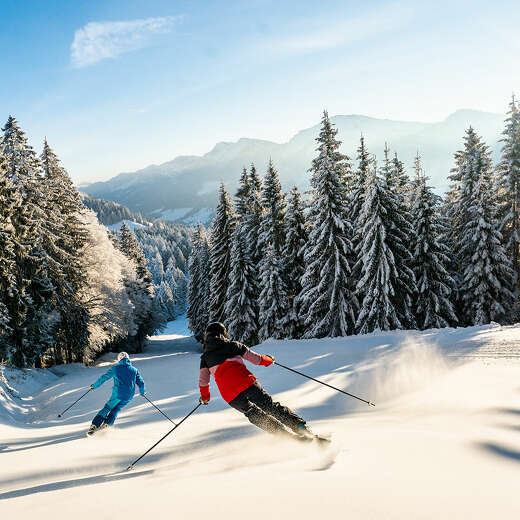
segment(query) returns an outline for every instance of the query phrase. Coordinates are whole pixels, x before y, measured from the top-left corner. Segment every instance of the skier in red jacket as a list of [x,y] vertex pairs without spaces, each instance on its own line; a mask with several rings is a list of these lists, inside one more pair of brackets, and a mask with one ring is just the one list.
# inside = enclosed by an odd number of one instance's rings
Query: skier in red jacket
[[270,433],[280,433],[302,440],[311,440],[316,438],[307,427],[305,420],[288,408],[273,400],[257,381],[255,376],[245,367],[244,360],[248,361],[256,365],[269,366],[274,362],[274,358],[254,352],[241,343],[235,341],[231,341],[224,325],[218,322],[208,324],[203,344],[204,350],[201,356],[199,386],[201,395],[200,402],[205,405],[209,403],[210,397],[210,375],[213,375],[222,397],[230,406],[245,414],[251,423]]

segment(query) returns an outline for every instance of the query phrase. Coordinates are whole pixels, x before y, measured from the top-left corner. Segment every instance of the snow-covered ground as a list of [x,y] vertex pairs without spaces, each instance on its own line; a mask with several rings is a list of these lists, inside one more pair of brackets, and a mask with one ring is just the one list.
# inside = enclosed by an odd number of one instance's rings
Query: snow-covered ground
[[124,220],[121,221],[111,225],[105,226],[111,231],[117,231],[121,228],[123,224],[127,224],[125,225],[132,230],[138,229],[142,229],[148,227],[148,226],[140,223],[124,219]]
[[[123,517],[242,519],[322,518],[383,519],[520,519],[520,327],[490,326],[422,332],[395,332],[336,339],[266,342],[255,350],[274,354],[277,360],[377,403],[375,409],[277,367],[251,367],[266,388],[305,417],[316,432],[333,432],[334,446],[324,451],[316,447],[282,441],[258,431],[220,399],[213,383],[211,405],[201,408],[129,473],[124,469],[171,428],[171,424],[138,395],[121,414],[113,430],[88,440],[84,434],[90,421],[111,392],[108,384],[89,394],[61,420],[56,415],[79,396],[109,366],[110,354],[90,369],[79,365],[60,366],[50,371],[6,371],[0,384],[0,510],[4,518],[31,519],[118,519]],[[199,345],[186,336],[186,322],[180,319],[151,341],[146,352],[131,357],[147,382],[149,397],[176,421],[198,404]]]

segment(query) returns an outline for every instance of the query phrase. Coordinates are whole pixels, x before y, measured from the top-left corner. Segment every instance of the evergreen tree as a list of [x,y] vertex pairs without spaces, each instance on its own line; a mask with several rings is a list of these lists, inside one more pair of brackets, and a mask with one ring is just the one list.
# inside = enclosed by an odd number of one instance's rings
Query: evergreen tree
[[223,184],[221,184],[219,202],[217,206],[215,219],[212,224],[211,233],[211,242],[210,257],[211,267],[210,290],[209,317],[210,322],[217,321],[225,321],[226,317],[225,313],[226,297],[230,281],[231,259],[231,246],[233,231],[235,227],[235,219],[232,209],[232,204]]
[[285,240],[284,218],[285,214],[285,202],[277,172],[270,160],[264,182],[264,189],[262,195],[263,212],[259,240],[259,246],[262,250],[263,255],[259,267],[259,284],[260,294],[258,299],[260,331],[259,336],[261,341],[270,337],[281,337],[286,330],[285,319],[289,311],[289,307],[281,259],[281,255]]
[[16,299],[17,285],[16,231],[12,222],[21,208],[22,202],[20,194],[8,176],[8,167],[0,149],[0,242],[1,246],[0,251],[0,361],[13,358],[14,350],[14,344],[12,335],[14,322],[10,315],[8,306],[12,307],[11,302]]
[[299,301],[297,297],[301,291],[301,283],[305,270],[304,252],[308,239],[308,234],[303,209],[303,203],[297,187],[295,186],[291,192],[285,218],[285,231],[286,241],[282,252],[283,266],[283,277],[286,282],[288,299],[289,299],[289,313],[287,319],[286,327],[287,331],[286,336],[290,338],[299,338],[303,332],[304,328],[303,321],[299,306]]
[[260,298],[260,307],[259,320],[260,324],[259,337],[261,341],[271,338],[281,339],[287,336],[287,319],[290,308],[287,293],[287,289],[284,282],[283,275],[282,264],[274,242],[270,242],[265,246],[260,275],[261,277],[260,283],[261,287]]
[[395,193],[399,194],[407,203],[411,195],[411,191],[410,180],[405,170],[404,165],[399,159],[396,152],[392,160],[390,185],[393,189]]
[[349,195],[349,212],[352,223],[356,223],[361,212],[363,206],[365,190],[365,185],[367,180],[370,176],[370,172],[373,165],[373,160],[366,148],[363,135],[361,135],[360,141],[360,145],[357,150],[358,156],[357,154],[358,167],[352,177],[351,189]]
[[304,256],[306,268],[302,281],[302,290],[298,298],[306,329],[305,337],[343,336],[352,332],[354,324],[356,304],[350,277],[354,252],[352,248],[352,227],[347,214],[347,183],[350,176],[350,165],[348,157],[339,152],[340,141],[336,139],[337,132],[325,111],[322,120],[322,126],[318,139],[318,155],[313,161],[311,169],[312,199],[310,217],[311,228],[307,247]]
[[225,311],[227,328],[233,338],[248,345],[254,345],[258,343],[258,307],[256,299],[258,292],[254,267],[251,260],[242,228],[239,224],[234,231],[231,252],[231,261],[230,282],[227,293],[227,300]]
[[175,268],[175,291],[172,291],[175,303],[175,316],[183,315],[186,311],[187,305],[187,289],[188,283],[185,275],[179,268]]
[[417,289],[413,272],[413,257],[411,247],[414,232],[412,222],[412,215],[410,209],[411,196],[409,179],[404,169],[404,166],[395,153],[394,159],[390,160],[388,145],[385,142],[384,159],[381,175],[385,182],[385,188],[389,193],[392,200],[391,209],[386,218],[391,222],[390,227],[395,229],[400,238],[396,243],[389,243],[400,276],[394,282],[394,288],[398,297],[395,302],[397,313],[402,328],[411,329],[416,328],[416,324],[413,303],[417,296]]
[[263,213],[262,198],[262,184],[253,163],[250,169],[248,182],[249,186],[248,209],[247,214],[244,219],[244,232],[248,246],[248,251],[254,267],[257,269],[263,256],[259,238],[261,229]]
[[45,197],[40,188],[39,165],[36,155],[14,117],[10,116],[6,124],[2,129],[3,135],[0,141],[0,150],[7,166],[7,177],[17,190],[22,202],[15,213],[11,215],[10,222],[12,226],[13,249],[16,262],[15,280],[11,280],[12,285],[5,298],[4,304],[10,317],[9,327],[11,331],[9,348],[12,353],[12,362],[21,367],[38,364],[44,349],[50,340],[49,330],[53,325],[53,320],[44,320],[48,317],[47,301],[52,294],[52,285],[47,275],[45,253],[42,249],[40,228],[45,217],[43,209]]
[[164,278],[164,268],[162,259],[161,255],[157,249],[154,254],[151,258],[148,263],[150,272],[152,276],[155,285],[159,286]]
[[189,328],[194,334],[196,340],[202,343],[205,330],[209,320],[209,279],[208,274],[210,271],[210,250],[205,231],[203,227],[199,223],[193,236],[192,247],[192,252],[189,259],[189,277],[187,299],[188,303],[187,314]]
[[250,211],[249,203],[251,196],[251,187],[248,171],[244,168],[235,198],[236,222],[232,237],[230,282],[227,293],[226,313],[226,323],[231,336],[248,345],[254,345],[258,343],[258,302],[257,270],[252,261],[247,236]]
[[284,195],[282,191],[278,175],[271,160],[270,159],[268,166],[267,172],[264,178],[262,197],[262,203],[263,211],[259,241],[259,246],[262,248],[272,244],[276,253],[280,255],[282,249],[285,241],[284,217],[286,208]]
[[514,299],[513,290],[515,278],[509,260],[501,243],[501,236],[496,216],[496,199],[492,184],[492,164],[489,149],[470,126],[464,138],[464,149],[455,154],[456,165],[450,178],[454,183],[451,190],[449,211],[453,241],[455,245],[461,281],[460,291],[464,308],[464,319],[467,324],[484,324],[493,321],[505,322],[511,319]]
[[237,220],[239,221],[246,218],[249,213],[249,206],[251,195],[251,185],[249,175],[247,170],[244,166],[242,173],[239,183],[239,187],[236,194],[235,199],[235,211]]
[[517,283],[520,279],[520,110],[513,95],[509,108],[505,129],[503,133],[502,143],[503,143],[501,160],[497,168],[499,198],[499,216],[502,228],[502,232],[508,255],[512,262],[512,267],[516,275]]
[[56,309],[59,315],[59,322],[52,341],[52,363],[80,361],[88,344],[88,314],[78,300],[77,296],[83,285],[87,283],[81,262],[82,251],[87,241],[87,232],[80,216],[84,209],[80,196],[56,155],[45,140],[40,162],[43,174],[42,178],[45,194],[45,211],[46,217],[41,227],[43,249],[46,253],[47,273],[53,285],[52,307]]
[[152,334],[163,323],[163,317],[154,315],[153,303],[155,295],[153,281],[151,274],[147,266],[146,259],[133,233],[124,222],[119,231],[120,248],[124,255],[132,261],[135,267],[136,275],[135,280],[126,280],[125,283],[129,297],[135,308],[135,315],[134,320],[137,327],[137,334],[131,338],[134,340],[134,347],[137,352],[141,352],[145,341],[146,337]]
[[446,267],[449,263],[448,250],[442,238],[447,231],[439,212],[441,198],[433,193],[432,189],[426,185],[426,178],[421,173],[419,158],[415,168],[419,175],[415,181],[414,205],[412,209],[414,234],[413,239],[413,263],[415,276],[417,283],[417,293],[415,303],[415,309],[418,327],[422,329],[446,327],[457,322],[453,304],[450,299],[454,288],[454,281],[448,273]]
[[359,220],[362,239],[358,246],[358,259],[355,270],[360,273],[357,289],[362,302],[356,326],[360,333],[366,333],[377,329],[388,330],[406,327],[413,319],[411,313],[413,288],[415,284],[413,273],[408,266],[412,261],[408,248],[410,233],[405,233],[407,224],[402,218],[398,210],[398,201],[394,193],[389,189],[385,178],[379,179],[374,168],[366,186],[365,200]]

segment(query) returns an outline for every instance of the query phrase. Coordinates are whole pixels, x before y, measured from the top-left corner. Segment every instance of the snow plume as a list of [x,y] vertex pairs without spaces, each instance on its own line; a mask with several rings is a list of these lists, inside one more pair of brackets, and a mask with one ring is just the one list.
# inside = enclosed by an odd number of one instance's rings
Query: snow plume
[[436,345],[416,335],[404,337],[402,342],[395,346],[389,345],[384,345],[377,347],[377,351],[385,347],[389,350],[383,355],[377,355],[377,359],[367,360],[357,368],[352,384],[347,390],[357,395],[363,395],[370,396],[370,400],[378,406],[383,405],[400,397],[423,389],[448,371],[448,362]]
[[180,20],[181,16],[168,16],[127,21],[107,22],[91,22],[76,31],[71,47],[71,61],[74,67],[79,68],[91,65],[108,58],[116,58],[122,54],[142,48],[152,44],[154,39],[158,35],[171,32],[175,24]]

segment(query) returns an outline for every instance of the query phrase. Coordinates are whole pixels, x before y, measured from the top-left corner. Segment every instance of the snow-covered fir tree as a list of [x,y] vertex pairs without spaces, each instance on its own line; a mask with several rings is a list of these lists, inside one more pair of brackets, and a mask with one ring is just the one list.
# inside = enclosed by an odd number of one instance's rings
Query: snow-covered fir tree
[[42,352],[52,339],[50,333],[55,322],[54,316],[50,316],[47,303],[52,294],[52,283],[48,277],[45,260],[46,254],[42,247],[40,229],[45,217],[44,209],[45,195],[41,188],[39,172],[39,163],[35,153],[14,117],[10,116],[2,129],[3,133],[0,143],[0,150],[7,166],[7,177],[16,188],[21,199],[21,203],[17,210],[11,217],[10,222],[13,227],[13,241],[16,269],[14,284],[7,293],[5,303],[10,319],[10,329],[9,348],[12,353],[12,361],[19,366],[39,364]]
[[42,182],[45,195],[45,218],[41,227],[43,249],[45,250],[48,275],[52,279],[53,291],[53,299],[49,302],[59,315],[59,319],[52,341],[52,360],[54,363],[80,361],[88,344],[88,313],[77,298],[78,293],[87,282],[81,262],[82,251],[88,239],[88,235],[81,217],[84,208],[79,194],[65,170],[60,164],[57,156],[45,140],[40,160],[42,171]]
[[259,242],[260,247],[266,247],[271,243],[279,256],[285,241],[285,235],[284,218],[286,209],[285,198],[278,175],[278,173],[274,167],[272,160],[270,160],[263,184],[262,201],[263,212],[260,231]]
[[155,302],[156,300],[161,308],[165,316],[165,320],[168,321],[175,319],[176,315],[176,308],[174,296],[169,286],[164,279],[156,290]]
[[13,358],[14,350],[14,343],[12,335],[14,323],[10,315],[8,306],[13,307],[11,301],[16,300],[17,282],[17,262],[16,253],[17,249],[16,238],[16,230],[12,222],[20,210],[22,199],[20,194],[9,177],[7,163],[0,150],[0,242],[1,246],[0,251],[0,362]]
[[354,257],[352,246],[352,226],[348,216],[347,184],[351,167],[348,157],[339,152],[341,142],[336,139],[337,131],[329,120],[328,113],[324,111],[320,133],[317,139],[318,147],[318,156],[312,161],[311,174],[312,196],[309,219],[311,229],[304,257],[305,261],[305,273],[302,279],[302,289],[298,298],[306,329],[304,337],[344,336],[353,331],[355,321],[356,303],[351,280],[351,268]]
[[248,248],[254,266],[259,266],[262,256],[262,250],[259,239],[261,228],[263,212],[262,199],[262,183],[254,164],[251,164],[249,172],[249,195],[247,216],[244,223],[244,233],[247,238]]
[[398,157],[397,153],[394,153],[394,156],[391,162],[391,179],[389,185],[393,187],[394,192],[398,194],[403,198],[405,202],[409,201],[411,193],[411,189],[410,180],[407,174],[403,163]]
[[308,231],[306,225],[302,200],[298,188],[295,186],[292,190],[288,200],[287,211],[285,217],[285,244],[282,252],[283,270],[283,275],[286,285],[289,302],[289,312],[287,317],[286,330],[286,336],[289,338],[299,338],[304,330],[304,326],[297,296],[301,293],[301,282],[305,269],[305,262],[304,257],[305,249],[308,239]]
[[363,135],[360,136],[360,144],[357,150],[357,157],[358,165],[352,176],[352,180],[349,192],[349,214],[352,222],[356,223],[361,212],[364,200],[365,188],[366,181],[369,178],[371,169],[373,165],[373,159],[370,155],[366,147]]
[[250,211],[249,203],[251,196],[251,190],[249,174],[244,167],[235,199],[236,225],[232,236],[230,281],[226,298],[226,325],[231,336],[248,345],[254,345],[258,343],[258,299],[257,268],[253,264],[247,236]]
[[210,273],[210,249],[206,233],[200,222],[192,238],[192,252],[189,259],[189,276],[187,298],[188,303],[187,312],[188,324],[197,341],[202,342],[207,324],[209,323],[209,286],[210,278],[207,273]]
[[361,230],[362,239],[358,245],[356,271],[360,273],[357,289],[361,302],[360,312],[357,320],[356,327],[360,333],[367,333],[376,329],[387,330],[409,327],[414,321],[412,313],[412,297],[415,287],[415,279],[410,266],[412,258],[408,248],[411,234],[407,223],[400,215],[396,195],[388,188],[384,173],[379,179],[375,166],[366,185],[365,200],[361,214],[358,220]]
[[414,315],[413,303],[416,296],[416,286],[412,268],[413,259],[411,247],[414,232],[412,224],[410,183],[403,164],[395,154],[391,161],[390,156],[390,150],[385,142],[384,159],[380,174],[385,183],[385,188],[392,202],[386,218],[390,226],[400,238],[397,242],[388,242],[392,252],[400,276],[394,282],[394,289],[398,296],[395,302],[398,317],[401,324],[401,328],[412,329],[416,327],[416,323]]
[[261,341],[270,337],[283,337],[284,331],[287,335],[285,320],[281,321],[288,315],[289,306],[281,258],[282,251],[285,241],[285,229],[284,225],[285,209],[285,199],[277,173],[272,162],[269,161],[268,169],[264,178],[262,198],[263,211],[259,241],[263,256],[260,262],[259,271],[259,284],[260,294],[258,299],[260,328],[259,337]]
[[227,293],[227,299],[225,311],[227,328],[233,338],[248,345],[254,345],[258,343],[258,305],[256,299],[258,293],[255,270],[251,260],[244,235],[240,231],[242,226],[237,226],[234,232],[231,250],[231,260],[230,283]]
[[290,310],[290,306],[287,292],[287,288],[284,282],[282,264],[279,253],[274,242],[270,242],[264,245],[264,255],[260,272],[260,284],[261,290],[259,300],[259,320],[260,326],[259,335],[259,339],[263,341],[269,338],[275,338],[280,339],[288,336],[287,321]]
[[174,298],[175,304],[175,317],[179,316],[186,311],[187,301],[187,292],[188,282],[186,276],[183,271],[176,267],[174,273],[175,285],[175,289],[172,293]]
[[137,333],[131,338],[136,352],[141,352],[147,336],[153,334],[154,331],[163,324],[163,316],[155,316],[153,311],[154,291],[153,279],[147,265],[146,259],[137,241],[133,232],[124,223],[119,230],[119,238],[120,248],[124,255],[132,261],[135,267],[136,275],[135,279],[125,280],[125,284],[131,301],[135,308],[135,315],[134,320],[137,327]]
[[501,230],[507,250],[507,254],[511,260],[513,269],[517,279],[517,285],[520,280],[520,109],[513,95],[509,108],[502,140],[502,156],[497,168],[499,215],[502,226]]
[[489,149],[470,126],[464,138],[464,150],[458,151],[455,155],[456,166],[452,171],[450,178],[453,182],[450,194],[450,205],[449,212],[451,232],[460,274],[460,290],[463,306],[463,319],[466,324],[484,324],[493,321],[505,322],[511,319],[516,307],[513,295],[515,276],[503,245],[496,214],[497,203],[494,188],[492,184],[492,162]]
[[420,158],[416,167],[417,176],[414,181],[415,191],[413,196],[414,204],[412,208],[413,226],[414,231],[412,245],[413,265],[417,286],[417,291],[415,301],[415,310],[417,325],[420,329],[447,327],[458,322],[451,299],[454,289],[454,281],[449,274],[446,267],[449,263],[448,250],[443,239],[446,233],[446,225],[440,214],[441,197],[433,193],[432,189],[426,184],[426,178],[422,173],[420,166]]
[[211,231],[211,238],[210,261],[211,265],[210,286],[209,319],[211,322],[216,321],[222,322],[226,320],[225,308],[227,293],[230,282],[231,258],[231,247],[233,231],[235,227],[235,218],[233,212],[232,204],[228,194],[223,184],[221,184],[220,189],[219,201],[216,210],[216,215],[212,224]]

